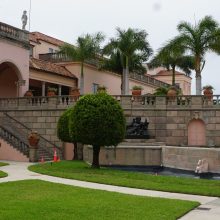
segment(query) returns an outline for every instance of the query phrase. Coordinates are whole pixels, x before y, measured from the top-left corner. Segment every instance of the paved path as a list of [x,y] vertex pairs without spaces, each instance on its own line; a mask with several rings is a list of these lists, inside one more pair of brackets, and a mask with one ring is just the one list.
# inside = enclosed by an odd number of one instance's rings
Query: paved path
[[8,177],[0,178],[0,183],[5,182],[30,179],[38,179],[51,182],[64,184],[69,185],[82,187],[86,188],[97,189],[128,194],[138,195],[145,196],[167,198],[193,201],[197,201],[201,203],[201,206],[181,218],[181,220],[220,220],[220,199],[216,197],[212,197],[191,195],[175,193],[171,193],[158,191],[147,190],[137,189],[125,187],[114,186],[103,184],[94,183],[82,181],[66,179],[39,174],[30,171],[26,168],[30,165],[30,163],[16,162],[10,162],[6,161],[11,165],[7,166],[0,167],[0,171],[1,170],[8,173]]

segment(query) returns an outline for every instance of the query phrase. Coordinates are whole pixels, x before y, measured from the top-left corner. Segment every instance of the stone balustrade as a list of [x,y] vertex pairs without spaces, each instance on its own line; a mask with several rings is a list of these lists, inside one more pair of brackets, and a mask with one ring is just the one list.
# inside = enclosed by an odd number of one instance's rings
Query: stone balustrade
[[[169,99],[171,98],[164,96],[160,96],[146,95],[144,96],[114,96],[115,99],[118,100],[124,109],[155,109],[159,110],[166,109],[186,109],[184,110],[190,109],[194,110],[195,109],[206,109],[210,108],[211,109],[220,108],[220,95],[214,95],[212,100],[210,100],[204,96],[179,96]],[[64,109],[73,104],[77,101],[76,97],[70,96],[56,96],[52,97],[32,97],[10,98],[0,98],[0,110],[25,110],[30,109],[28,110],[35,109]]]
[[10,39],[15,41],[20,42],[23,44],[29,45],[29,36],[27,31],[19,29],[4,23],[0,22],[0,37]]

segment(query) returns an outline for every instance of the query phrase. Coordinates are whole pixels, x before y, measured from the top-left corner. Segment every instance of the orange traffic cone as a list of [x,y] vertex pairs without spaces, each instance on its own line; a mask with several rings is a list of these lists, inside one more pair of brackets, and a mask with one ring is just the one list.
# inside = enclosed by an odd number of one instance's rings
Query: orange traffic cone
[[57,153],[55,148],[54,147],[54,152],[53,161],[56,162],[57,162]]

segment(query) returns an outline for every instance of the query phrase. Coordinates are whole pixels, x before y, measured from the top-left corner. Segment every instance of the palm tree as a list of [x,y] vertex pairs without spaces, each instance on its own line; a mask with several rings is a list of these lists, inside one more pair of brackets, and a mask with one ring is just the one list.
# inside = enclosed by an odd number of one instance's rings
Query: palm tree
[[194,65],[193,58],[193,57],[188,55],[184,55],[185,50],[184,49],[181,45],[182,44],[177,44],[176,42],[171,40],[158,50],[157,54],[156,54],[148,65],[150,68],[154,67],[159,67],[163,66],[164,67],[168,70],[172,69],[172,86],[175,86],[175,75],[176,67],[177,67],[184,71],[188,76],[190,75]]
[[[105,54],[115,57],[116,55],[119,59],[123,70],[122,73],[122,94],[127,95],[129,94],[129,67],[131,66],[132,60],[133,58],[133,60],[138,58],[139,60],[146,61],[151,54],[152,50],[149,45],[148,41],[146,40],[147,34],[144,30],[140,30],[128,28],[127,30],[123,30],[119,28],[116,28],[117,32],[117,36],[118,37],[111,39],[109,44],[105,46],[104,50],[103,50]],[[114,56],[112,55],[117,54]]]
[[174,41],[178,44],[182,45],[184,48],[186,53],[190,53],[193,56],[194,60],[194,68],[196,75],[196,95],[201,95],[202,88],[201,81],[201,73],[204,67],[205,63],[205,54],[208,52],[214,52],[220,54],[220,31],[219,24],[210,16],[205,16],[204,18],[200,20],[197,24],[193,25],[187,22],[181,22],[177,27],[177,28],[180,33],[180,35],[174,38]]
[[98,32],[97,34],[93,35],[87,34],[83,36],[77,38],[76,46],[71,45],[69,44],[65,44],[61,47],[61,51],[60,52],[66,55],[70,58],[81,63],[80,85],[80,93],[83,94],[84,94],[84,65],[85,61],[87,61],[91,59],[95,59],[101,51],[100,48],[100,44],[104,39],[104,37],[102,33]]

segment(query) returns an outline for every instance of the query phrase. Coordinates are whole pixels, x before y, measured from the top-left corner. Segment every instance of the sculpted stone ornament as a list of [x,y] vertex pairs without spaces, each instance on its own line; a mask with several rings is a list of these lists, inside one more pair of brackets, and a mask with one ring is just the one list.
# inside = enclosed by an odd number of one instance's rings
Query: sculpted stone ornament
[[129,139],[138,139],[147,138],[145,139],[149,138],[148,130],[148,126],[149,122],[148,123],[146,119],[145,122],[141,122],[141,117],[137,117],[135,118],[134,118],[131,124],[126,127],[126,138]]
[[27,18],[27,12],[28,11],[24,10],[21,18],[22,22],[22,30],[25,30],[25,26],[27,25],[28,16]]
[[205,173],[209,172],[208,171],[208,164],[207,160],[203,159],[202,159],[198,161],[197,166],[195,172],[196,173],[200,174]]

